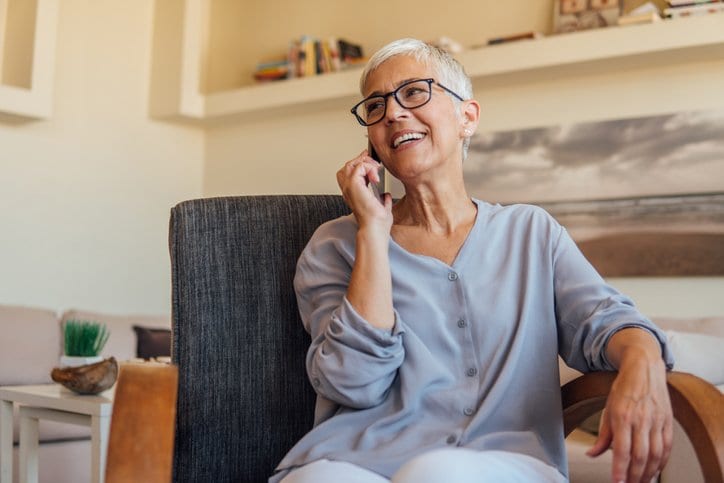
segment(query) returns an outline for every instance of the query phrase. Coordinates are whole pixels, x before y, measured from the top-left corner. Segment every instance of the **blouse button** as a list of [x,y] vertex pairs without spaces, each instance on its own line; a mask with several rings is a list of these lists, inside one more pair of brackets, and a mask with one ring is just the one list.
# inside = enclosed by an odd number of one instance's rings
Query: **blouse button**
[[449,437],[448,435],[446,442],[451,445],[455,443],[457,440],[456,436],[454,435],[450,435]]
[[466,374],[470,377],[474,377],[476,374],[477,376],[478,370],[474,367],[470,367],[472,368],[467,369]]
[[470,407],[466,407],[463,411],[466,416],[472,416],[474,413],[474,409]]
[[460,328],[462,328],[466,327],[467,323],[464,319],[459,319],[457,322],[457,326]]
[[451,281],[456,281],[458,278],[458,274],[454,272],[450,272],[448,275],[448,279]]

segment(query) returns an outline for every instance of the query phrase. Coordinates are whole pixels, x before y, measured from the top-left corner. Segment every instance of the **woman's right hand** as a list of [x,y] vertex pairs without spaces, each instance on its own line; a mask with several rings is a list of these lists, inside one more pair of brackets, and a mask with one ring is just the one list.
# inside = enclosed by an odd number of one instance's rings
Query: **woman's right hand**
[[379,182],[380,178],[379,172],[380,166],[374,159],[369,156],[367,150],[363,150],[358,156],[345,163],[337,173],[337,181],[345,201],[352,210],[361,229],[374,227],[385,230],[388,234],[392,225],[392,199],[389,193],[384,193],[384,204],[380,202],[367,186],[368,182],[375,183]]

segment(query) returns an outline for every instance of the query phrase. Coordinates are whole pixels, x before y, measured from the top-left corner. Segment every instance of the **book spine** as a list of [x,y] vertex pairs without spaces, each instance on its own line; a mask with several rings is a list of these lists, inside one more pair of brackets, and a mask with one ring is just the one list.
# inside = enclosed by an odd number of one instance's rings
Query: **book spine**
[[330,62],[333,73],[341,70],[340,52],[339,51],[338,42],[336,38],[332,37],[333,38],[328,39],[328,43],[330,58]]
[[316,56],[314,44],[315,44],[314,39],[305,35],[302,40],[302,44],[304,53],[304,59],[305,59],[303,72],[303,76],[312,76],[316,74]]

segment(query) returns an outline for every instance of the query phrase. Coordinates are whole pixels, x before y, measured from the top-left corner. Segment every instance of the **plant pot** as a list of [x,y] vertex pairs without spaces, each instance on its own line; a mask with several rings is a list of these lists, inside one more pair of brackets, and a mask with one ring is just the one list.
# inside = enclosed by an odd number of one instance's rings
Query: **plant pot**
[[64,356],[66,355],[60,357],[60,367],[78,367],[91,364],[94,364],[103,360],[102,356]]
[[74,367],[54,368],[51,373],[52,380],[62,385],[67,389],[78,394],[98,394],[112,387],[116,380],[118,375],[118,365],[114,356],[96,363]]

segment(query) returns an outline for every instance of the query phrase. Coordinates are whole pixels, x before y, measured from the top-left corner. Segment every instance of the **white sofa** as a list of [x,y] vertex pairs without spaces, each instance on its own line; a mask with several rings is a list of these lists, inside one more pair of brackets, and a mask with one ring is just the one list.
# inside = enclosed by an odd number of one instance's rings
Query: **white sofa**
[[[62,350],[61,324],[69,319],[98,321],[106,324],[110,331],[110,337],[102,353],[104,357],[114,356],[119,362],[136,358],[138,341],[133,326],[170,330],[170,316],[122,316],[72,310],[58,316],[54,311],[46,309],[0,305],[0,386],[11,385],[23,385],[53,383],[50,377],[51,368],[57,367]],[[39,426],[40,438],[39,461],[39,483],[84,483],[90,481],[90,428],[41,420]],[[14,431],[14,476],[13,483],[17,483],[18,467],[18,430],[16,417]]]
[[[653,318],[654,322],[665,331],[675,358],[675,371],[691,373],[706,380],[724,392],[724,317],[704,318]],[[585,451],[592,446],[597,436],[586,430],[591,427],[584,429],[580,428],[573,431],[566,441],[568,453],[571,483],[610,483],[611,455],[610,450],[600,457],[593,459],[585,455]],[[705,483],[693,449],[681,427],[676,422],[674,430],[674,444],[669,462],[660,477],[660,483]],[[562,385],[581,374],[569,368],[561,362],[561,381]]]

